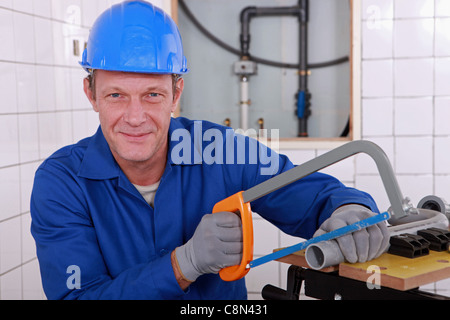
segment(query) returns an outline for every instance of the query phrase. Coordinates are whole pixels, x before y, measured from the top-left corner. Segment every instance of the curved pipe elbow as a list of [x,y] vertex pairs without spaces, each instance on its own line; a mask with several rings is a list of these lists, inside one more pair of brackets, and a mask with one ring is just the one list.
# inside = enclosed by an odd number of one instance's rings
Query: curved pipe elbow
[[241,29],[240,39],[241,45],[241,57],[249,56],[250,34],[250,22],[251,18],[255,16],[257,11],[257,7],[253,6],[248,6],[242,10],[240,15]]

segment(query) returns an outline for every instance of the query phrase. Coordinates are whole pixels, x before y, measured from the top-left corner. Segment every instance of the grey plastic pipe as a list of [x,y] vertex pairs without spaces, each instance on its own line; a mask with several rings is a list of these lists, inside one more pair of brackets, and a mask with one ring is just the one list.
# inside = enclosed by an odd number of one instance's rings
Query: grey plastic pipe
[[305,252],[305,256],[308,266],[312,269],[319,270],[331,266],[337,265],[345,261],[345,259],[342,253],[336,240],[330,240],[321,242],[308,246]]

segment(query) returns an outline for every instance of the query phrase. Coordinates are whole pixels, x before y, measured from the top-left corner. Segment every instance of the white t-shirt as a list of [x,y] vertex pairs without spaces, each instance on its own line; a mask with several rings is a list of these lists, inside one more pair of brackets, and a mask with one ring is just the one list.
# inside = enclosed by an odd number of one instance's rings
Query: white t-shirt
[[134,185],[139,192],[148,204],[153,207],[154,205],[154,200],[157,189],[159,186],[160,182],[159,181],[156,183],[151,185],[145,186]]

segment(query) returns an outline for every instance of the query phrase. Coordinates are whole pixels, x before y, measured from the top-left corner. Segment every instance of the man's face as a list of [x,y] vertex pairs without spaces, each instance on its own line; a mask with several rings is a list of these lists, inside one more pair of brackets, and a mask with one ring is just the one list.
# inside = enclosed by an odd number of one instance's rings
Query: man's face
[[104,135],[116,160],[120,165],[141,162],[148,162],[154,159],[165,159],[167,150],[168,130],[170,123],[171,113],[175,111],[178,102],[183,88],[183,79],[178,80],[177,87],[180,88],[173,93],[172,75],[164,75],[128,73],[97,70],[95,77],[95,96],[90,88],[88,80],[84,79],[84,89],[95,111],[99,113],[100,124]]

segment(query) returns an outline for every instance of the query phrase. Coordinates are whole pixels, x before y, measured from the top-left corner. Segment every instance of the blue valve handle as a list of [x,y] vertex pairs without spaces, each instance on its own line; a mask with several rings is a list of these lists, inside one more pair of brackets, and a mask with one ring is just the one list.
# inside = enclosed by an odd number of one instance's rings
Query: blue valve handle
[[303,118],[306,105],[306,100],[305,91],[300,91],[298,92],[297,103],[297,117],[299,118]]

